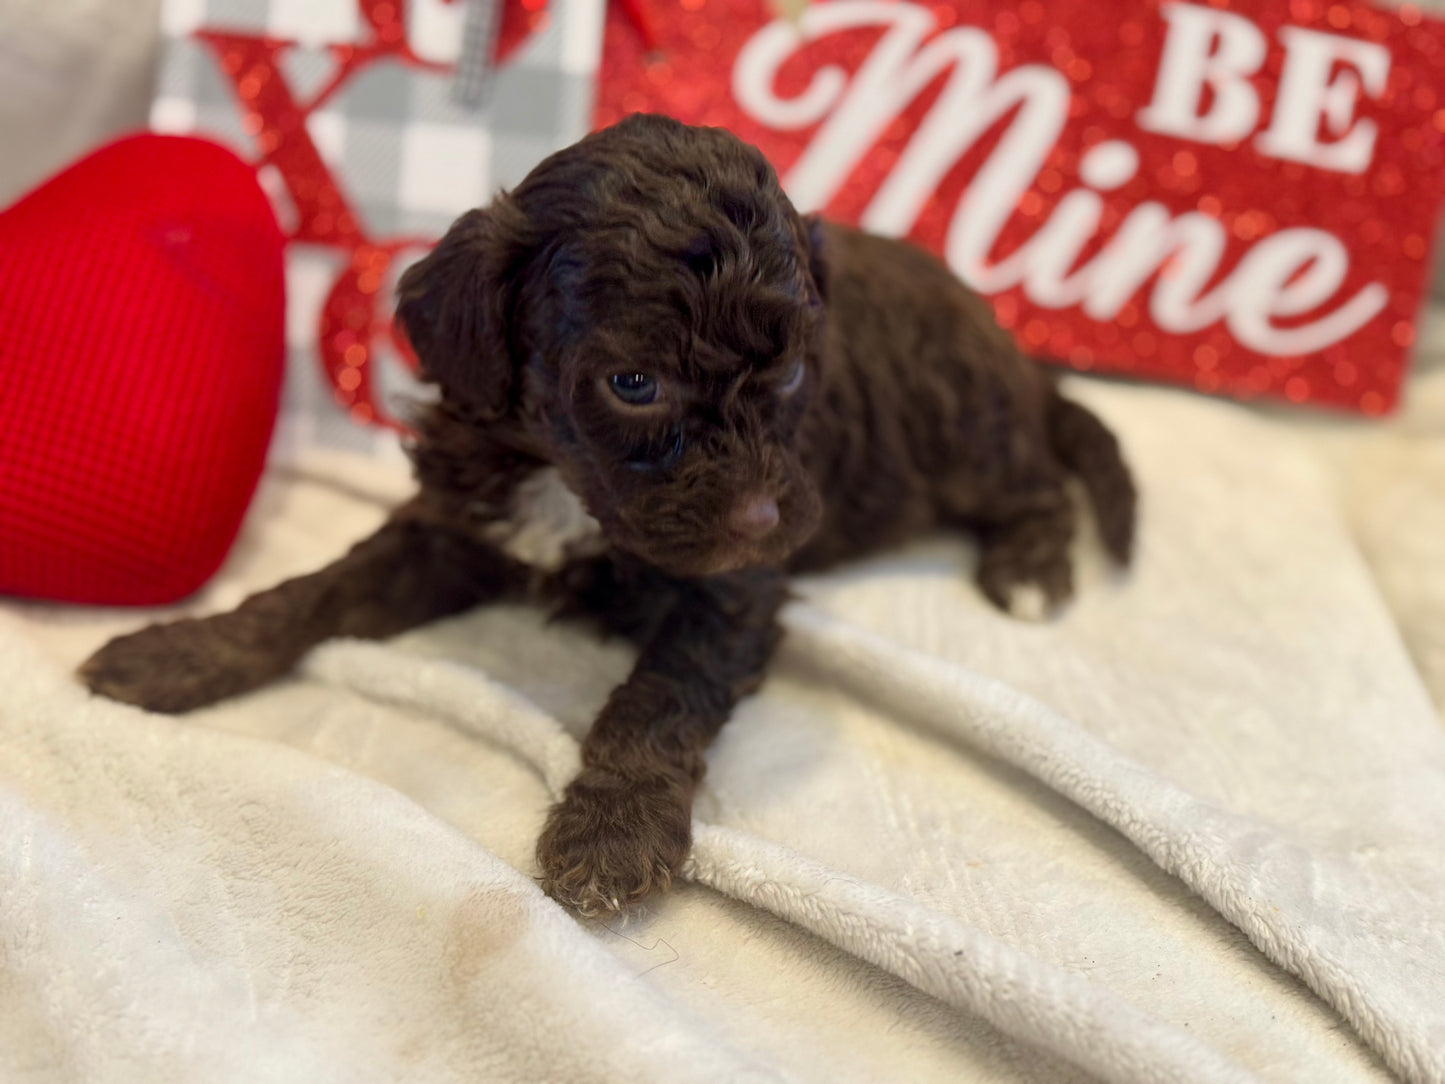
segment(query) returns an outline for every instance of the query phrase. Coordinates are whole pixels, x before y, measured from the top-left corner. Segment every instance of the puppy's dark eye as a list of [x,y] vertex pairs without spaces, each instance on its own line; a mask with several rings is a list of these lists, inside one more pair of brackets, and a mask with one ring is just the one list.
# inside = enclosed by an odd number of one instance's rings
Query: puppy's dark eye
[[777,387],[777,394],[781,396],[787,396],[797,391],[803,382],[806,370],[802,360],[796,360],[786,371],[782,380]]
[[614,395],[623,402],[632,405],[646,405],[655,401],[658,395],[658,385],[655,379],[643,373],[621,373],[611,376],[609,384]]

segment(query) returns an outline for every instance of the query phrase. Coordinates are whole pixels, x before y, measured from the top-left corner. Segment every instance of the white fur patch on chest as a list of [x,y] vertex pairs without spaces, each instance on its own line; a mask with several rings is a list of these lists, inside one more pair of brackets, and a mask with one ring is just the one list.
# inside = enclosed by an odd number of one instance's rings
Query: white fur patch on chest
[[579,498],[564,484],[556,468],[548,467],[536,471],[523,481],[512,495],[510,513],[508,519],[489,524],[484,531],[485,537],[517,560],[545,571],[557,571],[571,558],[601,552],[605,545],[599,523],[585,510]]

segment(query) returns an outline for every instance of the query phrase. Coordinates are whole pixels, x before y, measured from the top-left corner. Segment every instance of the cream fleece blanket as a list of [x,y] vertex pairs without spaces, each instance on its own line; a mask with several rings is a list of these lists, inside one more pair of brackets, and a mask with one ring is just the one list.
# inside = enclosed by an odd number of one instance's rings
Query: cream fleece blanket
[[[1077,388],[1119,430],[1142,479],[1144,514],[1138,568],[1125,582],[1111,578],[1092,538],[1080,541],[1081,598],[1061,621],[1033,627],[996,615],[971,586],[968,543],[946,538],[804,583],[777,672],[725,730],[710,757],[689,881],[648,916],[625,925],[581,925],[536,890],[530,850],[549,799],[576,766],[576,738],[629,661],[628,650],[519,608],[476,612],[384,644],[334,643],[315,652],[295,680],[178,720],[90,698],[68,676],[75,662],[142,614],[6,604],[0,618],[0,1079],[28,1081],[1132,1080],[1445,1081],[1445,733],[1420,672],[1441,681],[1440,534],[1445,478],[1445,398],[1428,378],[1417,385],[1417,411],[1389,432],[1341,425],[1287,428],[1234,407],[1158,390]],[[233,560],[189,612],[231,606],[247,591],[324,562],[375,525],[408,483],[374,464],[316,459],[268,478]],[[1424,500],[1421,516],[1391,511]]]

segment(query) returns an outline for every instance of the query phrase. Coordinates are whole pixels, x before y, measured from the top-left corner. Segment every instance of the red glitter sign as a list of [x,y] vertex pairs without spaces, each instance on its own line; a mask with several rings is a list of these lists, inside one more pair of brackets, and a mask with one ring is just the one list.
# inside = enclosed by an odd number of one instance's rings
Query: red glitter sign
[[1390,13],[1356,2],[1224,0],[1206,4],[1121,0],[1104,13],[1086,0],[1029,0],[1006,6],[974,0],[815,0],[795,23],[777,17],[768,0],[652,0],[649,44],[615,11],[608,20],[597,121],[604,126],[635,110],[668,112],[688,122],[726,126],[760,146],[773,159],[797,205],[930,247],[984,296],[1029,353],[1076,367],[1168,380],[1243,398],[1267,395],[1382,414],[1396,403],[1428,274],[1428,249],[1445,178],[1445,97],[1436,88],[1445,57],[1445,27],[1408,6]]

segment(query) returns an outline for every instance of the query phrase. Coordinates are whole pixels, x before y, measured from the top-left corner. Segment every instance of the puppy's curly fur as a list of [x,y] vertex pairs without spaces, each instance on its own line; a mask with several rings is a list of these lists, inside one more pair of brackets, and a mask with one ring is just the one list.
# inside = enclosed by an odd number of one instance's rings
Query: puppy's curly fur
[[[180,712],[257,686],[287,671],[310,646],[332,636],[381,637],[485,602],[526,597],[595,620],[639,644],[636,668],[605,704],[583,746],[583,771],[550,814],[536,852],[547,890],[586,914],[621,909],[668,885],[688,852],[692,798],[704,771],[704,751],[739,699],[757,687],[777,643],[787,572],[825,567],[941,526],[973,529],[981,541],[978,585],[1004,609],[1047,609],[1069,598],[1075,512],[1066,490],[1067,470],[1082,478],[1111,554],[1126,563],[1134,529],[1135,491],[1114,439],[1095,417],[1061,396],[943,264],[914,247],[797,215],[761,153],[722,130],[692,128],[661,117],[636,116],[548,158],[513,192],[461,217],[435,250],[402,278],[398,317],[442,398],[422,419],[413,452],[420,492],[379,531],[330,567],[253,597],[229,614],[149,628],[109,643],[81,668],[94,691],[159,711]],[[542,545],[535,517],[545,505],[558,530]]]

